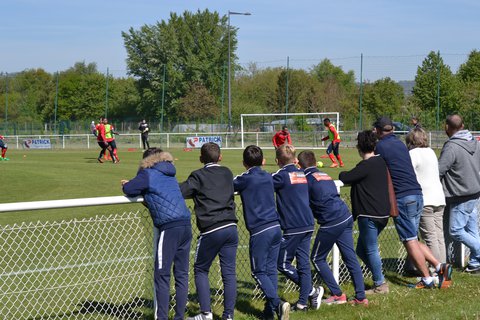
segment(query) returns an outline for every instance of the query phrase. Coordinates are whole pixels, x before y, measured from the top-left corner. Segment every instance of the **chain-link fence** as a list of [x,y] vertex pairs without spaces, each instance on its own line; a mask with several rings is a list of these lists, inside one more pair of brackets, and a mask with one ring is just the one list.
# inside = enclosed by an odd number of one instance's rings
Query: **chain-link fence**
[[[25,223],[0,226],[0,319],[91,319],[153,319],[153,258],[155,233],[147,209],[129,211],[131,207],[123,213],[105,214],[87,218],[74,218],[70,220]],[[263,295],[251,276],[248,248],[249,235],[244,225],[241,204],[237,208],[239,239],[237,258],[237,269],[238,301],[251,301],[261,299]],[[406,252],[399,240],[391,220],[378,239],[384,270],[401,273],[405,264]],[[213,307],[223,304],[223,288],[218,257],[210,269],[210,279]],[[293,283],[280,276],[279,289],[281,296],[299,291]],[[190,311],[196,299],[193,277],[193,263],[190,263],[189,306]],[[350,279],[346,266],[339,260],[339,283],[345,283]],[[190,262],[192,262],[199,233],[193,222],[193,238]],[[449,256],[454,259],[456,254],[449,243]],[[314,283],[322,285],[314,270]],[[363,266],[364,276],[370,278],[370,272]],[[172,309],[174,302],[174,288],[172,283]],[[358,229],[354,230],[354,240],[358,238]],[[7,204],[2,204],[0,211],[12,211],[4,209]],[[329,258],[330,266],[334,265],[331,253]],[[81,210],[76,209],[76,215],[82,215]],[[15,204],[11,204],[10,208],[15,208]]]

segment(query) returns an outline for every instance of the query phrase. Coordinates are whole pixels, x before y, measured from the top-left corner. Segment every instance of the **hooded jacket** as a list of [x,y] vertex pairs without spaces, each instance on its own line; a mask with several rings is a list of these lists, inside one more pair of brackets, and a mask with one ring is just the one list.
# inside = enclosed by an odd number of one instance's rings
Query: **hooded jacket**
[[471,133],[467,130],[460,130],[452,136],[444,143],[439,160],[439,172],[444,190],[447,203],[456,202],[462,202],[480,197],[480,143],[474,139]]
[[126,195],[131,197],[143,195],[149,209],[154,225],[162,230],[178,226],[191,224],[191,214],[186,205],[175,176],[176,170],[172,162],[162,161],[158,154],[154,154],[142,160],[137,176],[128,182],[123,186],[123,190]]

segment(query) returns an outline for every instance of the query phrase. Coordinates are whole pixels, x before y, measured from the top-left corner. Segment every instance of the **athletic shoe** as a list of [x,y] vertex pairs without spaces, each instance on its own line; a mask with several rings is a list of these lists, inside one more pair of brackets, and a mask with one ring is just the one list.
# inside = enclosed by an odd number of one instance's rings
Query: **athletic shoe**
[[446,263],[442,263],[438,272],[438,277],[439,281],[438,284],[438,288],[447,288],[451,285],[451,281],[452,267],[450,264]]
[[314,288],[314,292],[313,294],[309,296],[309,302],[312,309],[317,310],[319,309],[321,304],[323,295],[324,293],[324,288],[320,286],[321,287],[318,287]]
[[332,163],[330,166],[330,168],[334,168],[338,167],[338,164],[336,163]]
[[229,315],[227,316],[222,316],[222,320],[233,320],[233,318]]
[[384,282],[384,283],[378,286],[375,286],[371,289],[365,291],[365,292],[367,295],[372,294],[385,294],[389,293],[389,286],[387,282]]
[[6,158],[3,158],[4,161],[9,161],[11,159],[4,157]]
[[340,164],[340,167],[344,167],[344,163],[342,161]]
[[435,288],[435,284],[433,280],[430,284],[425,283],[423,280],[421,280],[415,284],[412,284],[408,285],[408,287],[416,289],[433,289]]
[[348,301],[348,303],[352,305],[359,305],[368,306],[368,299],[364,298],[363,300],[359,300],[355,298]]
[[103,160],[101,158],[97,158],[97,160],[99,163],[103,163]]
[[306,312],[308,311],[308,307],[306,306],[302,306],[296,303],[297,304],[292,305],[290,308],[290,312]]
[[465,272],[473,274],[480,273],[480,265],[476,266],[468,265],[467,266],[464,270]]
[[213,314],[211,312],[207,312],[203,313],[203,312],[193,317],[187,317],[187,320],[213,320]]
[[323,300],[322,302],[325,304],[329,305],[336,304],[345,304],[347,301],[346,295],[344,294],[343,294],[339,296],[333,295],[328,298]]
[[289,319],[290,305],[288,302],[282,301],[281,301],[278,307],[277,313],[278,317],[279,320],[287,320]]

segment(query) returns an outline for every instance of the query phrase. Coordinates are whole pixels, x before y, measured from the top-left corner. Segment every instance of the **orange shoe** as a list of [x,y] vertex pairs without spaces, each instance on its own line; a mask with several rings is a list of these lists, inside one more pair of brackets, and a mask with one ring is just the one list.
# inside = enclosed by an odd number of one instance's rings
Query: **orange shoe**
[[342,162],[340,162],[340,167],[344,167],[344,163]]
[[330,166],[330,168],[334,168],[338,167],[338,164],[336,163],[332,163]]

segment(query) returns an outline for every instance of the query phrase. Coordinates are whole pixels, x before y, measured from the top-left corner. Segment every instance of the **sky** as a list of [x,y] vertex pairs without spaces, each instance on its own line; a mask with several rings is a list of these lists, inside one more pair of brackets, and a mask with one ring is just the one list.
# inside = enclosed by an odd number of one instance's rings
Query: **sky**
[[245,67],[255,63],[258,68],[283,66],[295,69],[309,69],[326,58],[346,71],[353,70],[357,78],[361,75],[363,80],[373,81],[387,76],[395,80],[413,80],[417,68],[430,51],[439,51],[444,61],[455,72],[471,51],[479,48],[478,42],[480,1],[476,0],[327,0],[299,0],[295,1],[271,0],[96,0],[0,0],[0,72],[11,73],[33,68],[42,68],[49,72],[62,71],[81,61],[88,63],[95,62],[100,72],[108,70],[112,75],[123,76],[127,73],[126,60],[127,56],[121,32],[169,19],[170,12],[181,14],[185,11],[210,10],[225,15],[230,11],[239,12],[250,12],[251,16],[231,15],[231,25],[238,28],[238,63]]

